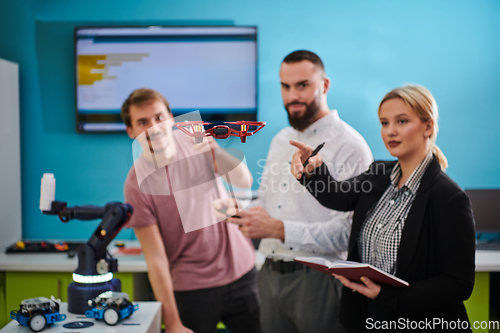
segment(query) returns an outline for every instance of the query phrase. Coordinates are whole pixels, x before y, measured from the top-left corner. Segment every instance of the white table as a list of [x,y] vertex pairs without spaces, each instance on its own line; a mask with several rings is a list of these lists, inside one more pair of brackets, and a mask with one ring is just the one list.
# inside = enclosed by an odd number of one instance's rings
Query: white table
[[[71,332],[88,333],[113,333],[117,332],[122,333],[159,333],[161,330],[161,302],[134,302],[134,304],[139,304],[139,309],[128,318],[121,320],[116,326],[109,326],[102,320],[87,318],[83,315],[72,314],[67,311],[67,303],[61,303],[60,314],[66,314],[67,318],[63,321],[49,325],[41,332],[56,333],[67,333]],[[0,330],[0,333],[33,333],[28,327],[20,325],[14,320]],[[77,321],[92,321],[94,325],[87,328],[74,329],[64,328],[63,325]]]
[[496,272],[500,271],[500,251],[495,251],[477,250],[475,259],[476,268],[476,272]]

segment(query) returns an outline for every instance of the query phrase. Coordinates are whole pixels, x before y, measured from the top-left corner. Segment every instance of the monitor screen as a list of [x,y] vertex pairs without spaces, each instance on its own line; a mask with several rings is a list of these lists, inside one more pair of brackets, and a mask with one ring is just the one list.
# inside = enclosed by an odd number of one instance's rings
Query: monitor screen
[[85,132],[92,131],[102,132],[123,131],[125,127],[120,118],[120,109],[123,102],[133,90],[140,88],[152,88],[163,94],[167,99],[175,116],[188,112],[199,110],[204,121],[215,121],[256,120],[257,106],[257,28],[229,26],[217,27],[171,27],[152,26],[148,27],[75,27],[76,101],[76,122],[77,131]]
[[476,232],[480,233],[484,232],[489,233],[500,233],[500,189],[470,189],[465,191],[471,200],[476,229]]

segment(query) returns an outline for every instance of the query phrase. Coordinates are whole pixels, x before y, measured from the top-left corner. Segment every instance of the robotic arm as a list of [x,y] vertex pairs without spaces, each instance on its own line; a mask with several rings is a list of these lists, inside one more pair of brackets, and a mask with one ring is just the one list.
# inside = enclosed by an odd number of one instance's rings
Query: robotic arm
[[74,274],[82,276],[93,276],[117,271],[117,260],[111,257],[106,250],[109,244],[130,218],[133,212],[132,206],[128,204],[124,204],[116,202],[108,203],[105,207],[93,206],[83,206],[67,207],[66,202],[54,201],[53,200],[50,211],[43,211],[44,214],[54,215],[58,215],[61,221],[65,223],[72,219],[85,220],[92,220],[102,218],[102,220],[86,244],[81,245],[77,250],[78,258],[78,267]]
[[66,202],[52,201],[50,205],[50,210],[42,210],[43,214],[58,215],[61,221],[65,223],[72,219],[85,220],[92,220],[102,218],[102,220],[87,242],[79,246],[77,250],[78,260],[78,266],[73,275],[74,282],[69,285],[68,290],[68,311],[72,313],[83,314],[88,310],[88,300],[93,298],[105,291],[121,291],[121,282],[112,276],[118,269],[117,259],[110,256],[106,249],[109,244],[130,218],[133,212],[132,205],[115,202],[108,203],[104,207],[92,206],[83,206],[67,207]]

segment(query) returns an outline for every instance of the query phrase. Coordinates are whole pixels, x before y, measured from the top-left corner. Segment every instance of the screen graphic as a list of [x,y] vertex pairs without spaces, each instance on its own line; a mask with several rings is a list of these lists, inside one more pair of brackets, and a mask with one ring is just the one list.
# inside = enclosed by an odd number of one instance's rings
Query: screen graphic
[[122,102],[137,88],[152,88],[163,94],[169,102],[174,115],[198,110],[205,121],[255,120],[257,107],[256,72],[257,56],[255,27],[147,27],[125,28],[88,28],[75,29],[76,47],[76,86],[77,130],[82,131],[114,131],[125,130],[119,115]]

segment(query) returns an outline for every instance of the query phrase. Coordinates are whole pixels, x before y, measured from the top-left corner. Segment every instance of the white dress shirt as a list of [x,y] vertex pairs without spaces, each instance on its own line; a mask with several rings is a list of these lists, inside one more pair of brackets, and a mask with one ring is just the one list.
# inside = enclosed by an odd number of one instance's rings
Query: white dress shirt
[[352,220],[352,212],[339,212],[323,207],[295,178],[290,171],[290,164],[296,148],[288,143],[291,139],[303,142],[315,148],[321,143],[326,142],[320,153],[328,167],[330,174],[337,180],[345,180],[366,171],[373,159],[369,146],[361,135],[350,126],[339,118],[337,111],[333,110],[327,115],[319,119],[302,132],[289,127],[282,130],[273,138],[268,152],[267,161],[259,160],[259,165],[266,164],[259,174],[259,186],[257,199],[252,202],[251,206],[261,205],[266,209],[270,216],[284,222],[285,240],[271,239],[262,239],[258,250],[268,258],[279,260],[289,261],[298,256],[319,256],[332,260],[346,259],[347,249]]

